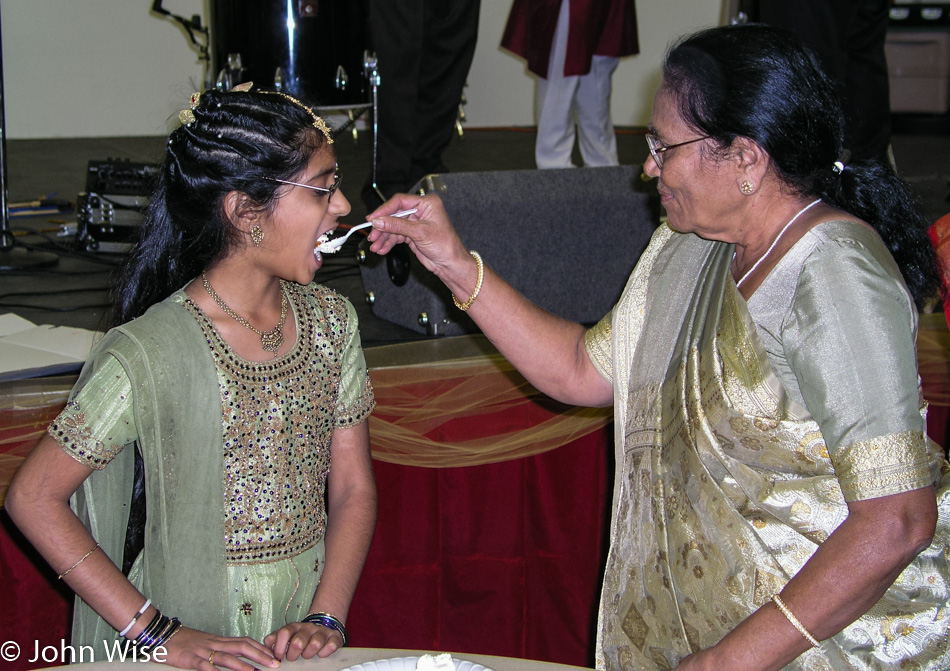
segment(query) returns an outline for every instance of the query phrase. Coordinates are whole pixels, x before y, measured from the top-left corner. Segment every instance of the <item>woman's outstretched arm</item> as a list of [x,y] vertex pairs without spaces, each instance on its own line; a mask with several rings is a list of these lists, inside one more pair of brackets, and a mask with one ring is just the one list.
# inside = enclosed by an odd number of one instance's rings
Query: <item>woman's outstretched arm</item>
[[[606,406],[612,403],[612,387],[597,371],[588,357],[584,342],[585,328],[580,324],[555,316],[532,303],[490,268],[490,259],[484,259],[481,286],[467,313],[504,356],[539,390],[559,401],[581,406]],[[387,254],[395,244],[407,243],[423,265],[437,276],[450,290],[460,303],[468,302],[478,286],[479,264],[456,233],[439,198],[433,195],[419,196],[402,194],[395,197],[369,215],[375,226],[369,236],[371,252]],[[417,207],[417,213],[407,220],[385,216],[397,211]]]

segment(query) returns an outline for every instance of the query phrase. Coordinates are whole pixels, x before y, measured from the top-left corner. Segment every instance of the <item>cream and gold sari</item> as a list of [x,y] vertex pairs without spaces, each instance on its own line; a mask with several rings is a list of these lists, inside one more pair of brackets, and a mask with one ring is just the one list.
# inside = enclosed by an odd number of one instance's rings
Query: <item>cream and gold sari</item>
[[[853,408],[855,417],[870,416],[841,429],[832,416],[813,417],[802,401],[817,396],[799,388],[813,383],[805,376],[794,377],[798,359],[792,357],[784,379],[774,372],[763,324],[754,321],[729,272],[734,247],[661,227],[640,261],[617,307],[587,335],[590,358],[615,389],[616,467],[611,547],[604,578],[596,666],[603,669],[671,669],[686,655],[711,646],[762,605],[801,569],[817,548],[847,516],[847,502],[937,485],[940,510],[937,537],[865,616],[788,666],[795,669],[948,669],[948,665],[950,506],[943,450],[926,439],[918,389],[900,410],[877,412]],[[874,233],[851,230],[854,224],[822,224],[824,238],[846,235],[848,254],[867,254],[893,265]],[[840,357],[842,352],[809,351],[807,341],[803,349],[809,357]],[[915,329],[912,303],[906,303],[907,333]],[[902,380],[916,380],[916,368],[897,372]],[[877,370],[886,387],[895,370]],[[783,324],[791,319],[783,313],[776,323]],[[907,293],[899,280],[890,284]]]

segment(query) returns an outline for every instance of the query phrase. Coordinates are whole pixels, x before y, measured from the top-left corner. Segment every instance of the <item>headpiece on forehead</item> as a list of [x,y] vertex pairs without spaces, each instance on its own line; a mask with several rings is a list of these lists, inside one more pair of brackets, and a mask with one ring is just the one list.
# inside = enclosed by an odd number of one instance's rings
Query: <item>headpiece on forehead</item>
[[333,144],[333,140],[330,129],[322,117],[318,116],[311,107],[304,104],[294,97],[280,91],[259,91],[262,93],[281,96],[306,111],[313,119],[313,126],[323,134],[328,144]]
[[[323,118],[317,115],[312,108],[304,104],[299,100],[292,96],[283,92],[277,91],[259,91],[259,93],[278,95],[288,100],[308,113],[313,119],[313,126],[323,134],[328,144],[333,144],[333,140],[330,128]],[[180,111],[178,116],[181,123],[186,125],[195,122],[195,116],[193,111],[199,105],[201,97],[201,92],[194,92],[191,97],[189,108]],[[253,82],[246,82],[238,85],[231,89],[232,92],[248,92],[253,86]]]

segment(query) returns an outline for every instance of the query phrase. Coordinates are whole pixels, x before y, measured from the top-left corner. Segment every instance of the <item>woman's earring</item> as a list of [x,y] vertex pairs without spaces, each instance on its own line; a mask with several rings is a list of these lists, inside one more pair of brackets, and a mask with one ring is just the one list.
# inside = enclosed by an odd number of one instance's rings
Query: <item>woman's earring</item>
[[755,187],[754,183],[748,180],[745,180],[740,183],[739,188],[741,192],[745,195],[751,195],[755,192]]
[[263,228],[259,225],[254,225],[251,229],[250,233],[252,241],[255,247],[259,246],[262,242],[264,237],[264,233]]

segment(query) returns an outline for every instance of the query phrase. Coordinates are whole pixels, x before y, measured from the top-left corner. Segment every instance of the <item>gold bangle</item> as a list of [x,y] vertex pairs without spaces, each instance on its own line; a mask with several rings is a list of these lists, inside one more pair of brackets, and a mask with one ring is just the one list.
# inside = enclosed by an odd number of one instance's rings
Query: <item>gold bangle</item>
[[778,593],[773,595],[772,600],[778,608],[785,616],[789,621],[810,644],[816,648],[820,648],[820,643],[804,626],[787,607],[780,597]]
[[476,260],[478,270],[476,286],[470,298],[464,303],[460,303],[453,293],[453,301],[456,307],[463,312],[469,309],[478,295],[482,286],[484,274],[484,267],[482,259],[478,252],[470,250],[470,254]]
[[68,574],[72,571],[84,561],[100,547],[98,542],[94,547],[81,558],[70,567],[62,573],[58,575],[58,579],[62,579]]

